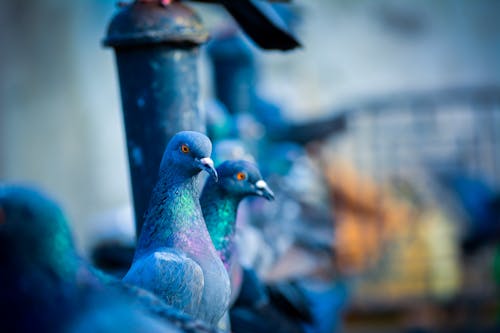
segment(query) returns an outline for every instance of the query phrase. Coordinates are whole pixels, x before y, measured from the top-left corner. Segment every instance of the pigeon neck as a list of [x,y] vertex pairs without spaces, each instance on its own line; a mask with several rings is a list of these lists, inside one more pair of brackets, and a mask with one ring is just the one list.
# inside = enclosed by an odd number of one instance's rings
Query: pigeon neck
[[234,238],[236,227],[237,208],[242,198],[230,194],[215,184],[211,184],[211,186],[206,186],[201,198],[201,205],[207,228],[213,243],[218,253],[226,268],[229,268],[234,250]]
[[186,177],[175,173],[175,171],[167,170],[160,175],[160,179],[153,191],[149,208],[146,214],[142,232],[138,241],[139,256],[145,253],[148,253],[162,247],[174,247],[189,251],[193,245],[202,246],[210,242],[209,237],[203,222],[199,200],[199,192],[197,180],[197,176]]

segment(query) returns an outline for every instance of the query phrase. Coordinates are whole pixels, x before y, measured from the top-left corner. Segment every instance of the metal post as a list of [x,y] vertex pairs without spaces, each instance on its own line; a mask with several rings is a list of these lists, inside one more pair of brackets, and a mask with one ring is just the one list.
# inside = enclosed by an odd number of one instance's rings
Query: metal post
[[207,40],[208,36],[200,20],[191,9],[176,1],[166,6],[153,2],[135,2],[120,8],[110,23],[104,45],[114,48],[118,70],[132,187],[137,236],[140,232],[144,213],[147,208],[152,190],[157,179],[159,165],[167,142],[177,132],[183,130],[193,130],[205,132],[205,122],[198,107],[199,92],[198,71],[199,46]]
[[[346,118],[347,112],[337,112],[330,117],[297,123],[291,123],[282,117],[279,107],[274,105],[259,97],[256,89],[258,76],[257,66],[252,51],[241,37],[235,34],[215,39],[209,43],[207,49],[213,66],[215,95],[224,105],[231,114],[251,114],[266,127],[267,139],[273,141],[292,141],[303,145],[311,141],[324,139],[335,133],[339,133],[345,130],[347,125]],[[250,144],[254,144],[256,140],[252,139]],[[252,151],[256,155],[259,151]]]
[[231,114],[242,113],[255,113],[256,86],[257,80],[255,60],[251,50],[240,36],[236,35],[230,35],[212,41],[208,46],[208,52],[213,65],[215,95],[226,107]]

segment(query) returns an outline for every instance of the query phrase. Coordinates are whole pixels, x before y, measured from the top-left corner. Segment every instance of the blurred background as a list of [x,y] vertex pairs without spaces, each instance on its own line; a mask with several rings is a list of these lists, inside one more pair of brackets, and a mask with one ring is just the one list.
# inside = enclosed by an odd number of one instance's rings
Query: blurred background
[[[277,196],[276,202],[249,201],[242,208],[240,242],[246,247],[241,259],[269,282],[292,277],[302,283],[321,321],[310,332],[499,332],[500,314],[500,2],[483,0],[402,1],[388,0],[295,0],[292,4],[275,6],[304,47],[291,53],[262,52],[240,35],[228,37],[221,32],[229,17],[212,5],[194,5],[214,38],[202,50],[200,81],[203,96],[199,104],[209,119],[208,133],[214,141],[216,157],[244,156],[243,150],[254,156]],[[34,183],[60,200],[70,218],[78,246],[87,255],[103,235],[113,232],[134,241],[129,177],[116,70],[112,51],[100,44],[116,7],[115,0],[45,1],[1,1],[0,11],[0,180]],[[240,73],[232,87],[216,80],[216,73]]]

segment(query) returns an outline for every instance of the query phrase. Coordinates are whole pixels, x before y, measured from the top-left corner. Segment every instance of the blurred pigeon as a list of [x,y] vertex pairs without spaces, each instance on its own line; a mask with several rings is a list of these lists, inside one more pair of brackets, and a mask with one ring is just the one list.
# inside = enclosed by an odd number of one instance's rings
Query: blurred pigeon
[[76,252],[66,218],[56,203],[39,192],[24,187],[0,184],[0,332],[81,332],[85,331],[100,332],[172,332],[201,333],[216,332],[212,328],[167,305],[150,293],[135,287],[130,287],[93,268],[80,258]]
[[234,122],[231,115],[228,111],[224,104],[216,99],[210,99],[204,102],[204,107],[206,112],[207,128],[207,135],[214,143],[220,140],[236,136],[237,134],[236,124]]
[[467,224],[466,224],[462,241],[462,248],[465,254],[472,254],[487,244],[498,242],[500,235],[500,192],[483,178],[476,176],[467,175],[464,171],[459,170],[454,172],[438,175],[443,184],[449,189],[453,198],[458,202]]
[[[193,0],[195,1],[209,3],[219,3],[227,10],[246,34],[260,47],[267,50],[277,50],[286,51],[294,49],[301,45],[291,34],[287,32],[284,22],[274,10],[271,5],[263,1],[249,0]],[[177,0],[137,0],[143,3],[154,2],[159,3],[164,6],[166,6]]]
[[176,134],[170,141],[166,149],[161,163],[159,179],[154,189],[148,210],[145,215],[145,220],[138,242],[132,266],[123,279],[124,281],[144,288],[153,292],[167,303],[215,326],[227,309],[230,294],[229,277],[212,243],[203,218],[199,201],[199,191],[197,177],[201,170],[207,170],[216,181],[217,173],[210,158],[212,148],[209,138],[199,132],[185,131]]
[[255,159],[253,155],[249,151],[248,147],[243,141],[236,139],[226,139],[215,142],[213,156],[214,162],[218,165],[222,164],[225,160],[244,160],[255,163]]
[[77,278],[78,266],[68,228],[59,210],[36,193],[20,188],[1,186],[0,191],[0,303],[0,331],[36,332],[61,331],[65,326],[67,318],[73,316],[75,309],[75,301],[79,296],[75,283]]
[[303,290],[299,285],[292,281],[282,281],[271,284],[265,284],[252,269],[244,268],[243,271],[242,282],[239,295],[230,311],[230,316],[231,326],[234,332],[243,333],[249,332],[276,333],[301,333],[305,332],[305,325],[313,325],[313,315],[310,302]]

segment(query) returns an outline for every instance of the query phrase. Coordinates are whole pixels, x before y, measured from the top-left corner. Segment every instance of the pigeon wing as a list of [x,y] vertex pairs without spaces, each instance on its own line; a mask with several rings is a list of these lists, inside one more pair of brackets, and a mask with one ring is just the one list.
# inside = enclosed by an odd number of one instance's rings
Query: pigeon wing
[[196,310],[199,306],[203,292],[204,282],[203,272],[200,266],[193,260],[181,253],[168,249],[159,250],[135,261],[127,274],[123,279],[124,282],[139,286],[152,292],[166,302],[174,307],[181,309],[190,314],[196,315]]

